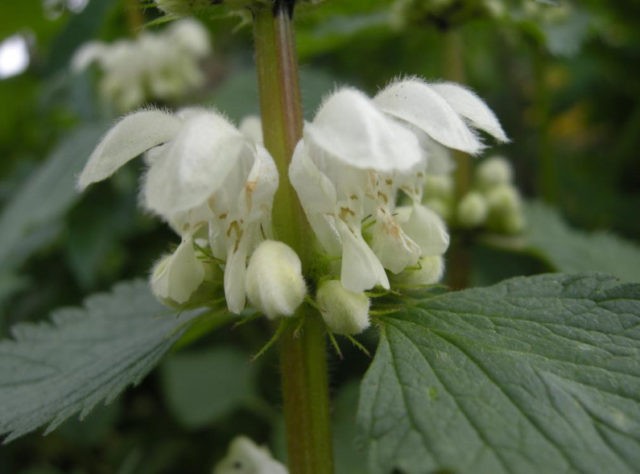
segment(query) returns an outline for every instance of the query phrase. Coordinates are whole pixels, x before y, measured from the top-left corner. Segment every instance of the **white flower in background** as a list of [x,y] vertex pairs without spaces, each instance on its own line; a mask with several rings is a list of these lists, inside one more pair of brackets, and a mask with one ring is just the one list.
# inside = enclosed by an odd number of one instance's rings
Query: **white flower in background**
[[[422,205],[423,189],[428,168],[429,152],[446,147],[476,154],[482,150],[482,144],[470,126],[483,130],[502,141],[508,140],[494,114],[474,93],[456,84],[445,83],[431,85],[419,79],[411,78],[392,83],[371,99],[356,90],[348,88],[337,90],[324,101],[312,122],[305,125],[303,140],[296,147],[289,171],[290,178],[308,218],[321,245],[328,254],[341,259],[340,280],[345,289],[358,293],[376,286],[389,288],[389,282],[385,269],[395,274],[418,267],[421,258],[441,256],[448,247],[449,239],[444,222],[437,214]],[[411,199],[411,206],[396,208],[397,195],[400,190]]]
[[238,436],[231,442],[227,456],[220,461],[214,468],[212,474],[288,474],[287,468],[272,457],[270,451],[265,447],[258,446],[251,440],[244,436]]
[[119,110],[127,111],[153,100],[168,101],[179,99],[192,90],[202,85],[205,78],[198,63],[210,53],[210,44],[207,32],[200,24],[193,20],[186,19],[175,22],[160,33],[151,33],[143,32],[136,40],[122,40],[109,44],[98,42],[87,43],[76,52],[72,61],[72,68],[77,71],[85,69],[94,62],[98,63],[103,73],[99,85],[100,91],[105,99],[115,104]]
[[154,269],[151,281],[155,294],[177,302],[186,301],[202,282],[204,274],[194,250],[194,241],[209,246],[212,256],[224,262],[224,287],[227,304],[231,312],[239,313],[245,306],[245,276],[247,259],[260,242],[270,234],[271,207],[278,180],[275,164],[265,148],[249,140],[235,127],[217,112],[200,109],[185,109],[174,115],[156,110],[140,111],[124,117],[111,129],[97,146],[79,177],[78,186],[83,189],[90,184],[107,178],[128,161],[145,152],[148,165],[141,194],[143,206],[166,220],[181,237],[182,242],[171,256],[163,258]]

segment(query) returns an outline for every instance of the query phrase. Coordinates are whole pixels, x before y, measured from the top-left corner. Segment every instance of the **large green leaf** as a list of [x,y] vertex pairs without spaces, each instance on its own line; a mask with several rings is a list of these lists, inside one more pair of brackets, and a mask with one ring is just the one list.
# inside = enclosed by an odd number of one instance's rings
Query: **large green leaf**
[[174,312],[160,305],[150,293],[145,281],[117,285],[111,293],[94,295],[87,299],[83,309],[63,309],[53,314],[51,324],[25,324],[12,327],[13,340],[0,341],[0,435],[9,434],[8,441],[48,423],[48,432],[78,411],[83,417],[101,400],[111,401],[129,384],[136,383],[154,367],[160,358],[178,338],[185,327],[199,313],[185,312],[176,317]]
[[549,275],[515,278],[487,288],[462,291],[418,301],[392,315],[380,317],[381,337],[375,358],[362,384],[358,419],[368,441],[370,470],[376,473],[387,473],[397,468],[407,473],[425,473],[440,469],[458,473],[634,473],[640,465],[640,284],[621,284],[610,276]]
[[562,272],[573,273],[592,271],[604,272],[615,276],[624,281],[640,282],[640,248],[633,243],[611,234],[600,232],[590,234],[570,228],[555,210],[541,203],[530,203],[525,208],[527,222],[526,241],[526,246],[533,252],[547,261],[557,270]]

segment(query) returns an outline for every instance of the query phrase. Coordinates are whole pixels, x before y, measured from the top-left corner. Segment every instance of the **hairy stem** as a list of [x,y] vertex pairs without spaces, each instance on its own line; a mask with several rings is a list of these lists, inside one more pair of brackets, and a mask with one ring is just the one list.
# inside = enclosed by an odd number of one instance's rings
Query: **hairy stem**
[[[304,270],[311,265],[311,230],[288,176],[288,167],[296,144],[302,135],[303,122],[298,81],[298,69],[291,21],[292,2],[275,0],[273,8],[265,6],[254,11],[254,32],[264,143],[276,162],[279,171],[280,183],[274,201],[273,222],[275,237],[291,246],[301,258]],[[297,312],[304,323],[296,330],[296,324],[291,324],[280,339],[280,361],[284,410],[287,433],[289,471],[293,474],[333,473],[332,441],[330,427],[325,328],[319,316],[311,307],[304,306]]]

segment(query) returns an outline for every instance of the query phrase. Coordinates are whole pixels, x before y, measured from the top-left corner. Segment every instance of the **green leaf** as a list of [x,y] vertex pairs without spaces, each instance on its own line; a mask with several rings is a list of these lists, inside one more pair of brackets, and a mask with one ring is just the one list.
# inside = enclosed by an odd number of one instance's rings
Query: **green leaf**
[[3,210],[0,216],[0,267],[5,271],[20,264],[32,252],[54,238],[57,233],[56,220],[80,197],[75,188],[75,179],[96,144],[107,129],[106,124],[90,124],[78,128],[63,140],[50,156],[33,174]]
[[576,276],[554,274],[511,279],[491,287],[452,293],[418,301],[392,315],[380,317],[381,337],[375,358],[362,383],[358,418],[369,443],[369,468],[375,473],[387,473],[397,468],[408,474],[445,469],[461,473],[628,473],[637,472],[640,461],[640,284],[621,284],[611,277],[599,275]]
[[601,232],[587,233],[572,229],[564,223],[557,211],[541,203],[530,203],[525,208],[527,224],[526,239],[526,245],[531,251],[544,259],[556,270],[568,273],[576,273],[588,271],[597,271],[613,275],[624,281],[635,282],[640,282],[640,247],[632,243],[614,235]]
[[198,312],[186,312],[176,316],[174,312],[160,305],[150,293],[146,281],[118,284],[111,293],[93,295],[86,300],[84,308],[62,309],[52,314],[52,323],[15,325],[12,329],[13,340],[0,341],[0,435],[8,434],[7,442],[50,422],[47,433],[78,411],[83,418],[99,401],[111,402],[128,384],[136,383],[154,367],[160,358],[180,336],[188,322],[197,316]]
[[231,412],[255,394],[255,371],[247,355],[231,347],[223,347],[205,351],[180,353],[170,356],[162,366],[161,374],[165,394],[169,407],[178,421],[187,428],[192,429],[200,428]]

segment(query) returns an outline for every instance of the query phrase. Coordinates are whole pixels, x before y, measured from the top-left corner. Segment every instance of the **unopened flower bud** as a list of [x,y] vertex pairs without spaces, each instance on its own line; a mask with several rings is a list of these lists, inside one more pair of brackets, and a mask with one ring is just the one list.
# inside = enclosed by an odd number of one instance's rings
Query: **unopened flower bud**
[[478,186],[480,189],[488,191],[497,186],[510,184],[513,178],[513,171],[512,166],[504,157],[496,156],[487,159],[480,164],[476,171],[476,178]]
[[154,266],[151,273],[150,282],[151,290],[158,299],[169,306],[181,305],[187,302],[203,281],[206,273],[203,262],[197,258],[192,240],[185,238],[173,253],[162,257]]
[[316,301],[325,322],[331,331],[338,334],[349,335],[357,334],[363,331],[370,325],[369,320],[369,308],[370,304],[369,299],[364,293],[358,293],[346,290],[338,280],[331,280],[322,283],[319,288],[316,295]]
[[247,267],[245,285],[247,296],[252,305],[262,312],[270,319],[280,316],[291,316],[302,302],[306,294],[306,286],[301,271],[301,262],[296,253],[288,246],[280,241],[266,240],[261,243],[252,254]]
[[457,214],[458,223],[464,227],[470,228],[478,226],[484,223],[488,215],[488,207],[486,199],[479,193],[474,191],[471,191],[464,196],[458,205]]
[[509,184],[505,184],[494,188],[486,195],[491,215],[512,213],[518,211],[521,207],[521,198],[516,188]]
[[442,256],[424,256],[419,261],[419,268],[415,269],[408,269],[395,277],[394,280],[400,283],[412,286],[421,286],[434,284],[438,282],[442,279],[444,272],[444,260]]
[[425,178],[424,191],[426,198],[438,198],[448,200],[453,196],[454,189],[454,185],[452,177],[446,174],[436,175],[438,174],[430,174]]
[[503,228],[506,233],[511,234],[517,234],[523,231],[525,226],[525,220],[523,215],[521,211],[516,211],[507,214],[503,221]]

